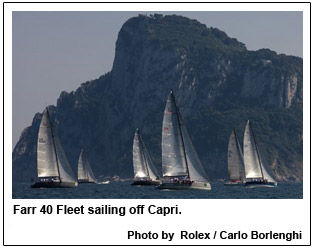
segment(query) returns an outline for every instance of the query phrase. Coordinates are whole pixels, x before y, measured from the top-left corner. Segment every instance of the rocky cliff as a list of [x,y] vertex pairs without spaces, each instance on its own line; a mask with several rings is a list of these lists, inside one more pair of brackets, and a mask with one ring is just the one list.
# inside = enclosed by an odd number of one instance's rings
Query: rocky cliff
[[[195,20],[179,16],[164,16],[160,15],[146,16],[140,15],[127,21],[120,30],[116,44],[115,58],[112,71],[95,80],[83,84],[77,90],[70,93],[62,92],[57,102],[57,106],[50,106],[52,119],[73,169],[77,172],[77,164],[81,147],[85,150],[96,176],[117,174],[124,177],[132,177],[132,141],[135,130],[138,127],[159,171],[161,171],[161,127],[164,107],[170,89],[174,90],[184,121],[206,170],[211,178],[223,178],[227,175],[226,162],[227,144],[232,127],[236,126],[241,143],[245,123],[249,118],[253,123],[258,141],[277,179],[288,181],[302,181],[302,59],[297,57],[281,55],[267,49],[256,51],[248,51],[242,43],[228,36],[223,32],[215,28],[209,28]],[[37,113],[34,118],[32,125],[24,130],[13,152],[13,179],[21,181],[36,177],[36,143],[41,114]]]

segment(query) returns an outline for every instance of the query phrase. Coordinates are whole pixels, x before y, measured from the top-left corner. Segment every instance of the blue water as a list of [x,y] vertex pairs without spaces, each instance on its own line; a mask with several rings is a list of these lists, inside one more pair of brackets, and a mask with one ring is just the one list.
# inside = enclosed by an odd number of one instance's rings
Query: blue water
[[242,186],[224,186],[222,182],[212,182],[212,191],[192,190],[181,190],[177,191],[173,190],[159,190],[152,186],[130,186],[131,182],[113,182],[109,184],[81,184],[76,188],[56,188],[36,189],[30,188],[31,183],[14,183],[12,195],[13,199],[302,199],[303,195],[303,185],[300,183],[279,183],[277,187],[269,188],[246,188]]

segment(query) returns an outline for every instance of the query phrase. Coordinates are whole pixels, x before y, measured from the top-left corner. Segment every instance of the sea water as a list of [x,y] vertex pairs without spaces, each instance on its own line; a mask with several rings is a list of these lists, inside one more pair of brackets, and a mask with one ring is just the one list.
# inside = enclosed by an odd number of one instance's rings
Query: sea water
[[303,183],[279,183],[277,187],[267,188],[247,188],[243,186],[224,186],[222,182],[217,181],[212,183],[212,187],[211,191],[197,190],[159,190],[154,187],[156,186],[131,186],[131,182],[112,182],[108,184],[80,184],[75,188],[31,188],[31,183],[13,183],[12,194],[13,199],[302,199],[303,195]]

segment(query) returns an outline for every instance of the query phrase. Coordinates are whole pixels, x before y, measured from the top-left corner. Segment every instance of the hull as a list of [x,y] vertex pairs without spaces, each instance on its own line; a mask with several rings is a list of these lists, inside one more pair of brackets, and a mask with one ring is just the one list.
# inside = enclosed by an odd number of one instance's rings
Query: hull
[[162,183],[159,181],[146,181],[143,180],[139,181],[135,181],[130,185],[136,186],[140,186],[138,185],[145,186],[152,186],[159,185]]
[[105,181],[101,182],[97,182],[97,184],[109,184],[111,182],[109,181]]
[[77,182],[39,182],[41,181],[37,182],[32,185],[31,184],[31,188],[69,188],[76,187],[78,186]]
[[248,188],[263,187],[276,187],[277,185],[277,183],[273,182],[264,182],[256,181],[252,181],[250,182],[245,182],[244,186]]
[[81,179],[83,180],[78,180],[79,185],[80,184],[85,183],[91,183],[95,184],[96,182],[85,180]]
[[241,182],[226,182],[225,181],[224,186],[243,186],[244,184],[244,183],[240,181]]
[[165,182],[158,186],[157,185],[157,189],[164,190],[162,189],[177,190],[211,190],[211,186],[210,183],[206,182],[193,182],[190,184],[181,183],[173,182]]

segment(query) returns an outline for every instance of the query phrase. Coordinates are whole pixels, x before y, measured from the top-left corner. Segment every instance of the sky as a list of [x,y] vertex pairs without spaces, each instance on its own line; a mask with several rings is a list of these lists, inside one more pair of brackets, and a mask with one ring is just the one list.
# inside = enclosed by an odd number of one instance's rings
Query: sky
[[[74,11],[70,12],[65,11],[59,12],[38,11],[34,12],[28,11],[14,11],[12,21],[12,62],[13,76],[12,80],[13,108],[13,124],[12,144],[14,148],[24,128],[30,126],[35,113],[42,112],[47,105],[55,105],[59,96],[62,91],[70,92],[77,89],[82,83],[99,77],[112,69],[115,51],[115,44],[120,28],[129,18],[137,16],[140,12],[115,11],[89,12]],[[268,48],[279,53],[303,57],[303,20],[302,12],[292,12],[288,11],[278,12],[273,11],[263,12],[235,12],[227,11],[209,12],[197,11],[195,12],[146,12],[142,14],[153,14],[153,13],[182,15],[194,19],[210,27],[215,27],[225,32],[229,36],[245,44],[248,50],[257,50],[263,48]]]

